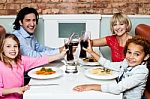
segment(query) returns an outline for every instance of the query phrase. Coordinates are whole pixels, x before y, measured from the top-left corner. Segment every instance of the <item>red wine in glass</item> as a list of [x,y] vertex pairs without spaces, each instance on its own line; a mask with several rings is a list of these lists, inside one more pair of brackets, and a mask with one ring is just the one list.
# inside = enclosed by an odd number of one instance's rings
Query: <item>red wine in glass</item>
[[70,49],[66,52],[67,54],[67,61],[73,60],[74,59],[73,54],[73,47],[72,49],[73,44],[71,43],[67,43],[66,45],[65,43],[65,48],[68,49]]
[[72,43],[72,46],[77,47],[79,43],[80,42],[74,41],[70,42]]
[[86,52],[83,48],[87,48],[88,46],[88,41],[87,40],[85,41],[81,40],[80,42],[81,48],[79,57],[82,58],[86,58],[87,57]]

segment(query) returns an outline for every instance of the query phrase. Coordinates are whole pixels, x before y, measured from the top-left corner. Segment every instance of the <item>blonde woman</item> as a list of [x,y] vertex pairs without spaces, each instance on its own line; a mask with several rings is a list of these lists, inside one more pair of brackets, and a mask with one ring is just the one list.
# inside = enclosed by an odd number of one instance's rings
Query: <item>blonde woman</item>
[[131,26],[132,27],[130,19],[124,14],[120,13],[116,13],[112,16],[110,24],[110,27],[112,34],[111,36],[107,36],[103,38],[95,39],[92,40],[92,45],[93,47],[104,46],[109,46],[111,50],[111,57],[113,62],[118,62],[123,60],[124,58],[123,51],[125,44],[128,39],[132,38],[132,36],[127,33],[131,30]]

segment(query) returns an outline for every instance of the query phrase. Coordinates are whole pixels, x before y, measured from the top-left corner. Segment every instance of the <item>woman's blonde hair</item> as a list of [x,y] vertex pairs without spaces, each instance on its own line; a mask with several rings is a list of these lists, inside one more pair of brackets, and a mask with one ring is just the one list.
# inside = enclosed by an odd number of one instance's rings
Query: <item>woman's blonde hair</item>
[[110,29],[113,34],[115,34],[114,31],[113,27],[116,23],[117,24],[118,21],[120,24],[126,24],[127,26],[127,30],[125,31],[129,32],[131,30],[132,26],[131,20],[130,20],[128,16],[120,12],[118,13],[116,13],[112,16],[110,24]]
[[4,51],[4,47],[5,41],[7,38],[11,38],[15,41],[17,42],[18,48],[19,53],[18,54],[16,58],[14,59],[17,64],[21,59],[20,48],[20,43],[17,37],[13,34],[7,34],[9,33],[5,34],[4,34],[0,36],[0,61],[4,62],[4,63],[10,67],[12,67],[12,65],[10,63],[10,58],[9,58],[6,56],[5,55],[3,49]]

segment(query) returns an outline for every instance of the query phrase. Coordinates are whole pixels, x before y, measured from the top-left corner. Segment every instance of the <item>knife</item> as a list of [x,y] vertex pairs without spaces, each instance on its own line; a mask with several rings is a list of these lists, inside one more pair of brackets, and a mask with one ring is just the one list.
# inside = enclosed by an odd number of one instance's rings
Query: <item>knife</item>
[[58,84],[29,84],[29,86],[47,86],[56,85],[60,85]]

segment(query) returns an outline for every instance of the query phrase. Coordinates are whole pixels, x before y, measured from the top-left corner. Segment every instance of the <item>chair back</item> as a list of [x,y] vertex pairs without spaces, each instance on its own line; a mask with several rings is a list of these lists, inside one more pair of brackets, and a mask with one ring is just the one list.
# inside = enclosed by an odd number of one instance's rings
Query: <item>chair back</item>
[[5,28],[1,25],[0,26],[0,37],[2,34],[6,34],[6,32]]
[[[149,40],[150,40],[150,26],[145,24],[140,24],[136,26],[135,31],[135,35],[143,37]],[[150,73],[148,76],[146,87],[147,91],[150,92]],[[147,66],[150,72],[150,60],[149,58]]]
[[135,35],[141,36],[149,40],[150,40],[150,26],[145,24],[140,24],[136,26],[135,31]]

